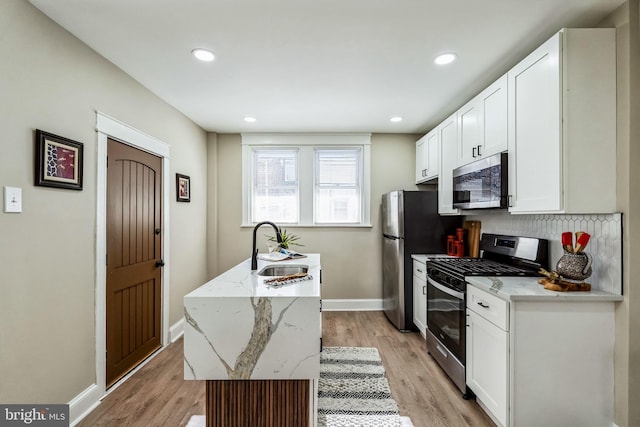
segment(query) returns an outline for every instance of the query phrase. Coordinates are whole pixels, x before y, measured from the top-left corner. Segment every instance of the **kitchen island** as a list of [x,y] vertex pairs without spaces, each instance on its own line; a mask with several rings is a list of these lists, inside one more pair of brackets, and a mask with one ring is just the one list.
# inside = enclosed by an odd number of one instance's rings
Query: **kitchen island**
[[[304,426],[315,425],[317,395],[316,391],[319,374],[321,343],[320,254],[307,254],[305,258],[276,262],[258,260],[258,269],[252,272],[249,258],[188,294],[184,298],[185,331],[184,336],[184,380],[207,380],[206,408],[207,426],[238,425],[267,426]],[[277,286],[265,284],[265,280],[274,278],[257,275],[263,268],[270,265],[308,265],[308,279]]]

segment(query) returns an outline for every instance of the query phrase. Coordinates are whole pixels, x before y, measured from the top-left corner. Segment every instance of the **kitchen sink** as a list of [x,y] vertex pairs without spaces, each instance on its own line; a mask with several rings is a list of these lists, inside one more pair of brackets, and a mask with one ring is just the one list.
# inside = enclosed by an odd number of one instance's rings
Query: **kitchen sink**
[[277,276],[285,276],[295,274],[307,273],[308,269],[308,265],[296,265],[290,264],[288,265],[271,265],[267,266],[260,270],[257,274],[259,276],[268,276],[272,277]]

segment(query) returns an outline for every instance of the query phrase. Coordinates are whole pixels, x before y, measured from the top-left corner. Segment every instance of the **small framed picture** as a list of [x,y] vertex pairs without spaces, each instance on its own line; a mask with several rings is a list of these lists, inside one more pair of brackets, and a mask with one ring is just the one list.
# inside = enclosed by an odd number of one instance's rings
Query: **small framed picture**
[[76,190],[82,190],[83,168],[83,144],[78,142],[37,129],[35,139],[35,186],[41,186],[52,187]]
[[186,175],[176,173],[176,193],[178,202],[190,202],[190,177]]

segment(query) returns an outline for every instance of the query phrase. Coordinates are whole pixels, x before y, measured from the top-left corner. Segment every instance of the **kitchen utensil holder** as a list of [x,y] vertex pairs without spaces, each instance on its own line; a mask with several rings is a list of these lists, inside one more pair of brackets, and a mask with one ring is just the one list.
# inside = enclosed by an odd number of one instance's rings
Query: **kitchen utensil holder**
[[556,269],[557,273],[564,279],[580,281],[584,280],[591,276],[592,272],[592,256],[586,252],[574,253],[565,252],[561,258],[557,261]]

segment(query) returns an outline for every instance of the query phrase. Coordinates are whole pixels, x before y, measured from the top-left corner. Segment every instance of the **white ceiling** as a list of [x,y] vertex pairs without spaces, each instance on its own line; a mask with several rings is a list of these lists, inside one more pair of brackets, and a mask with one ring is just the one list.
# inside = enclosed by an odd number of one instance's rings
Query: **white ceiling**
[[[249,132],[345,132],[420,133],[427,131],[502,74],[560,28],[593,26],[624,2],[622,0],[206,0],[29,0],[59,24],[206,130],[222,133]],[[216,54],[215,62],[203,63],[195,60],[189,52],[196,47],[208,48]],[[435,55],[447,51],[458,53],[458,62],[439,68],[433,62]],[[256,116],[257,122],[249,125],[242,120],[247,115]],[[390,123],[389,118],[395,114],[405,118],[401,123]]]

